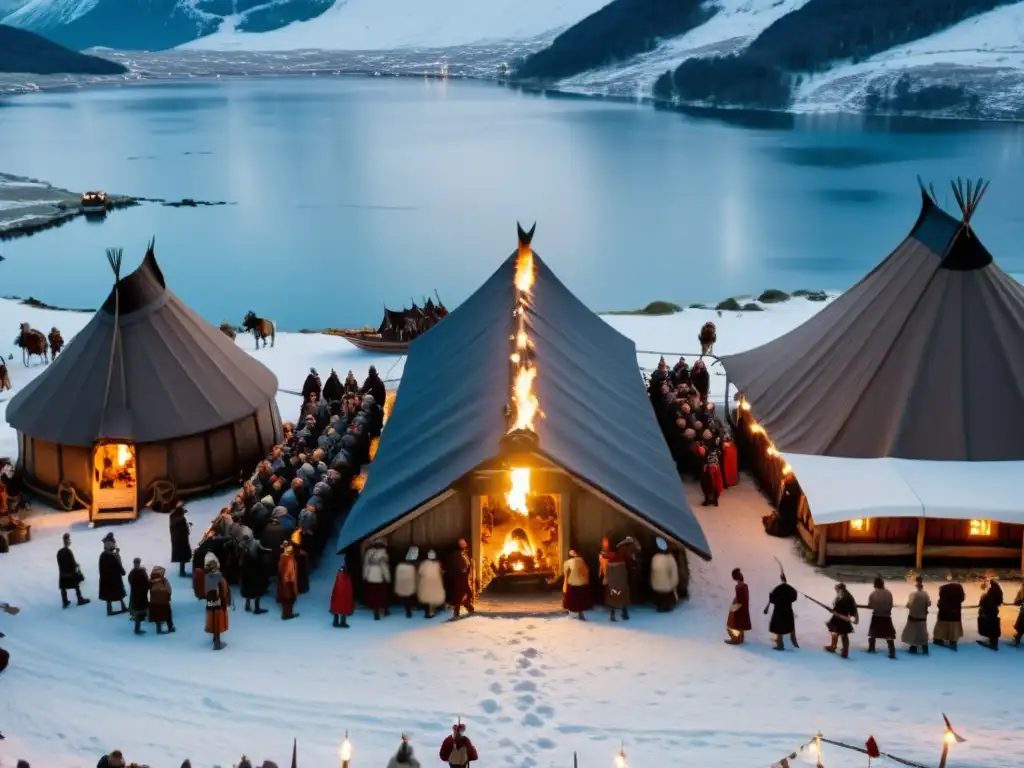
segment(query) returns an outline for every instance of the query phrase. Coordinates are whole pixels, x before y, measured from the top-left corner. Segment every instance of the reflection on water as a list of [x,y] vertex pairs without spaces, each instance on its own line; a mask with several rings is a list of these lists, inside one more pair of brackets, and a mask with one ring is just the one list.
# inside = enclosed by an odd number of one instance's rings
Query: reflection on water
[[114,87],[31,95],[0,102],[0,148],[0,171],[41,178],[71,190],[101,189],[147,197],[231,201],[235,206],[191,209],[148,205],[112,214],[102,225],[75,224],[4,244],[3,294],[33,295],[52,304],[96,306],[110,289],[103,249],[123,245],[128,266],[140,259],[151,236],[171,286],[210,320],[238,322],[248,309],[274,318],[282,328],[376,324],[384,305],[397,307],[437,289],[447,304],[454,306],[485,279],[515,247],[515,221],[538,222],[536,247],[562,279],[594,309],[639,307],[659,298],[684,305],[775,288],[844,289],[865,274],[907,234],[919,210],[918,176],[935,183],[940,203],[954,205],[947,181],[958,175],[993,179],[975,221],[978,232],[1009,272],[1024,272],[1019,244],[1024,238],[1019,203],[1023,134],[1020,126],[877,119],[657,110],[647,106],[538,95],[481,83],[400,78],[313,78],[309,77]]

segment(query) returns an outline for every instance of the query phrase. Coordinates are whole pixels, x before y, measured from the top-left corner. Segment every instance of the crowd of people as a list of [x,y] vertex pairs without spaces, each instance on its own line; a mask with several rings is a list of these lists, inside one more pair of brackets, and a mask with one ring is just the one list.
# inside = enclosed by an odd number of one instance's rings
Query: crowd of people
[[691,368],[683,357],[670,369],[663,356],[648,379],[648,392],[661,428],[681,476],[700,481],[705,506],[718,506],[719,498],[725,488],[738,484],[738,460],[735,444],[720,420],[715,404],[710,398],[710,374],[703,359],[696,360]]

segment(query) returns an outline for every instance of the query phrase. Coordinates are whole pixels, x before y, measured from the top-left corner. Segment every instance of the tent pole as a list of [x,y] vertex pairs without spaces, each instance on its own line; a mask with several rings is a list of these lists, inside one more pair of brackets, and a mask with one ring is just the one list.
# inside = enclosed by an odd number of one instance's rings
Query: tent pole
[[918,518],[916,545],[916,560],[915,565],[916,569],[921,570],[923,563],[923,553],[925,538],[926,520],[924,516]]

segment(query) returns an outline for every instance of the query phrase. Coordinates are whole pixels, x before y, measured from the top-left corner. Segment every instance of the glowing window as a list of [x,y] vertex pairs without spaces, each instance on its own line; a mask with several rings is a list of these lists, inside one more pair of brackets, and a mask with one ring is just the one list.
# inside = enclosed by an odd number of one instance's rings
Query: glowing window
[[985,520],[972,519],[969,523],[969,535],[972,537],[990,537],[992,534],[993,526],[991,521]]
[[854,519],[849,522],[850,532],[858,534],[864,534],[870,532],[870,519]]

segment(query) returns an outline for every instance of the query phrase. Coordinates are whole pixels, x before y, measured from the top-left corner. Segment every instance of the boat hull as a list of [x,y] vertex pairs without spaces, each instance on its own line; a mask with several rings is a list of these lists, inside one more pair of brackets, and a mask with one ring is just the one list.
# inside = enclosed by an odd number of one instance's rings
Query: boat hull
[[406,354],[409,347],[409,342],[383,340],[378,334],[361,332],[342,332],[338,334],[358,348],[366,351],[384,354]]

